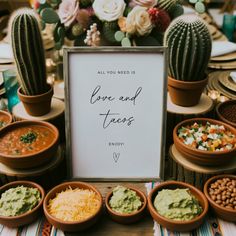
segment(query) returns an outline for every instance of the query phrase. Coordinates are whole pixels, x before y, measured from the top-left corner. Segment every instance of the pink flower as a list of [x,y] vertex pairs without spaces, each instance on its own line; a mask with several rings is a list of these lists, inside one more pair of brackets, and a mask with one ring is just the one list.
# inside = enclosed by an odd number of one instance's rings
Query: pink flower
[[157,4],[157,0],[131,0],[129,5],[132,7],[134,7],[138,5],[139,6],[148,8],[153,7]]
[[68,27],[73,23],[76,18],[79,8],[79,1],[75,0],[62,0],[61,4],[59,5],[58,14],[60,18],[62,24],[63,24],[67,27]]

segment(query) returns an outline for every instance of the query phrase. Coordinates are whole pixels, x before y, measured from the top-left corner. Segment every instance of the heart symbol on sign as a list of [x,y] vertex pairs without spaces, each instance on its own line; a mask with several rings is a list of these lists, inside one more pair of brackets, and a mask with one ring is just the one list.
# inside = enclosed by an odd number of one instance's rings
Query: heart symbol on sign
[[118,153],[114,152],[113,154],[113,158],[115,162],[116,163],[117,163],[120,156],[120,153]]

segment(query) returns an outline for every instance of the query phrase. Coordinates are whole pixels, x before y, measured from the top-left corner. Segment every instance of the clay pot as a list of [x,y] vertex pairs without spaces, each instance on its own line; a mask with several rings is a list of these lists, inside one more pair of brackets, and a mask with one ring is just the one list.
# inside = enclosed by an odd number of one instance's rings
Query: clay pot
[[0,122],[4,122],[4,125],[0,124],[0,129],[9,124],[12,123],[13,119],[12,115],[8,112],[1,110],[0,111]]
[[168,77],[168,89],[170,96],[172,102],[177,105],[187,107],[197,105],[199,101],[204,88],[207,84],[208,80],[208,78],[207,78],[203,80],[191,82],[189,81],[184,81],[176,80],[170,77]]
[[137,211],[129,214],[124,214],[118,213],[112,210],[112,209],[110,206],[109,202],[113,194],[113,191],[109,192],[106,197],[105,202],[106,208],[108,213],[112,220],[121,224],[130,224],[138,221],[144,216],[147,204],[147,202],[146,195],[141,191],[137,189],[132,187],[127,187],[130,189],[136,192],[143,204],[141,208]]
[[236,147],[233,147],[233,148],[229,150],[219,151],[208,151],[196,149],[189,146],[180,141],[177,133],[180,128],[185,126],[194,124],[195,122],[197,123],[201,123],[204,125],[208,122],[212,124],[221,126],[222,125],[228,130],[234,134],[235,136],[236,134],[236,129],[233,127],[223,122],[217,120],[206,118],[191,118],[193,119],[188,119],[181,122],[176,125],[173,131],[173,138],[176,149],[187,159],[192,162],[200,165],[207,166],[216,166],[225,165],[225,163],[229,163],[230,162],[235,158],[236,158]]
[[216,108],[216,112],[219,119],[224,122],[236,128],[236,122],[234,122],[232,121],[232,117],[236,117],[236,100],[230,100],[222,103],[219,103]]
[[7,184],[1,187],[0,188],[0,195],[6,191],[11,188],[14,188],[18,186],[30,187],[31,188],[36,188],[40,191],[41,199],[39,203],[30,211],[26,212],[23,214],[16,216],[0,216],[0,224],[4,225],[8,227],[15,228],[32,223],[33,222],[39,217],[41,216],[42,212],[43,201],[45,196],[45,192],[43,188],[39,185],[33,182],[29,181],[16,181]]
[[219,179],[227,178],[236,180],[236,175],[232,175],[224,174],[223,175],[213,176],[212,178],[208,179],[204,186],[204,193],[209,202],[211,207],[216,215],[220,218],[224,220],[229,221],[236,222],[236,210],[231,209],[227,209],[227,208],[222,206],[218,204],[214,201],[211,198],[208,190],[211,184]]
[[[153,219],[158,223],[164,227],[172,231],[190,231],[194,229],[199,227],[204,221],[206,215],[208,211],[208,202],[206,198],[202,192],[193,186],[187,183],[176,181],[168,181],[162,183],[158,185],[149,193],[148,198],[148,208]],[[160,191],[164,189],[171,189],[173,190],[178,188],[190,189],[189,190],[193,196],[194,195],[199,202],[203,210],[201,214],[193,219],[188,221],[178,221],[169,219],[159,214],[156,210],[153,203],[155,198],[159,191]]]
[[[95,187],[90,184],[83,182],[74,181],[70,182],[66,182],[56,186],[51,190],[48,192],[44,200],[43,207],[44,213],[49,223],[50,223],[55,227],[62,230],[63,231],[71,232],[82,231],[90,227],[97,222],[101,215],[102,211],[103,202],[101,193]],[[51,199],[55,198],[57,194],[69,188],[75,189],[77,188],[82,189],[86,189],[90,190],[94,192],[98,195],[99,199],[99,207],[96,213],[93,215],[84,220],[78,221],[64,221],[53,216],[49,213],[48,206],[50,199]]]
[[21,86],[17,91],[19,99],[20,99],[23,104],[26,111],[29,115],[34,116],[42,116],[50,112],[51,106],[51,101],[53,94],[53,88],[51,85],[46,93],[37,95],[24,95],[22,92]]

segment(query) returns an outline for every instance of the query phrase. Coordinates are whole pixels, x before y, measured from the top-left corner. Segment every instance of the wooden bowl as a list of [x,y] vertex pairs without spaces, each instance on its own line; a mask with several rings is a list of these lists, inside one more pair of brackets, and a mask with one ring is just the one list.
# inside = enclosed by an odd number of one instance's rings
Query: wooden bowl
[[[183,182],[175,181],[168,181],[162,183],[158,185],[149,193],[148,198],[148,207],[151,215],[156,222],[168,229],[172,231],[190,231],[194,229],[199,227],[203,222],[208,210],[208,202],[206,198],[202,192],[196,188],[189,184]],[[153,204],[155,198],[158,192],[164,189],[176,189],[178,188],[187,188],[190,190],[191,194],[195,196],[198,200],[203,210],[201,214],[195,218],[191,220],[187,221],[177,221],[169,219],[160,215],[156,210]]]
[[[95,223],[96,223],[100,216],[102,212],[102,196],[100,192],[93,186],[87,183],[74,181],[72,182],[66,182],[56,186],[47,194],[44,200],[43,207],[44,213],[48,221],[57,228],[62,230],[63,231],[73,232],[85,230],[91,226]],[[99,197],[100,201],[100,203],[99,208],[95,214],[86,219],[82,221],[64,221],[55,217],[50,214],[48,210],[48,206],[49,200],[55,198],[57,194],[69,188],[70,187],[73,189],[77,188],[82,189],[86,189],[94,191]]]
[[[20,128],[25,128],[34,126],[37,127],[42,127],[45,129],[50,130],[51,133],[53,137],[49,145],[43,148],[38,150],[38,151],[26,154],[8,154],[4,153],[2,149],[0,148],[0,162],[12,168],[19,169],[26,169],[40,166],[49,162],[53,159],[56,154],[59,142],[59,132],[57,128],[53,125],[47,122],[39,121],[21,121],[10,124],[2,129],[1,128],[0,137],[0,146],[1,148],[1,144],[4,145],[3,142],[5,139],[6,135],[13,131],[17,130]],[[20,138],[18,138],[15,143],[8,149],[13,149],[20,141],[21,143]]]
[[236,147],[232,148],[231,150],[223,151],[206,151],[193,148],[181,142],[178,137],[177,133],[178,129],[184,126],[195,123],[195,122],[199,123],[200,122],[204,124],[208,121],[212,124],[221,125],[223,125],[226,129],[230,130],[236,137],[236,129],[233,127],[223,122],[212,119],[204,118],[194,118],[192,119],[188,119],[183,121],[176,125],[173,131],[173,135],[174,143],[176,148],[184,157],[193,162],[201,165],[212,166],[224,165],[226,162],[230,162],[232,159],[236,157]]
[[128,189],[135,191],[136,193],[140,198],[142,202],[143,203],[141,208],[137,211],[133,213],[129,214],[123,214],[116,212],[110,207],[109,202],[113,194],[113,191],[110,191],[107,195],[105,201],[106,208],[108,213],[112,220],[113,220],[116,222],[123,224],[130,224],[136,222],[142,218],[144,216],[147,204],[147,202],[146,195],[141,191],[137,189],[132,187],[128,187]]
[[[11,123],[12,123],[13,119],[12,115],[8,112],[1,110],[0,111],[0,129],[1,129],[7,125]],[[4,124],[1,123],[4,122]]]
[[0,224],[4,225],[8,227],[17,227],[32,223],[34,221],[40,216],[42,212],[42,208],[43,202],[45,195],[44,189],[39,185],[33,182],[29,181],[15,181],[10,183],[9,183],[0,187],[0,195],[10,188],[12,188],[23,185],[23,186],[28,187],[37,188],[40,192],[41,196],[41,200],[40,201],[32,210],[18,216],[12,216],[8,217],[4,216],[0,216]]
[[[216,106],[216,112],[219,119],[224,122],[236,128],[236,123],[232,121],[230,121],[230,119],[229,115],[232,114],[235,118],[236,116],[236,100],[231,100],[220,103]],[[228,110],[229,110],[226,114],[225,112],[226,108]]]
[[223,174],[221,175],[214,176],[207,180],[205,184],[204,185],[204,193],[207,198],[209,202],[211,207],[215,213],[218,217],[223,219],[227,221],[231,221],[236,222],[236,210],[226,209],[228,208],[223,207],[218,204],[215,203],[211,198],[208,190],[210,186],[210,184],[214,182],[219,179],[226,178],[235,179],[236,181],[236,175]]

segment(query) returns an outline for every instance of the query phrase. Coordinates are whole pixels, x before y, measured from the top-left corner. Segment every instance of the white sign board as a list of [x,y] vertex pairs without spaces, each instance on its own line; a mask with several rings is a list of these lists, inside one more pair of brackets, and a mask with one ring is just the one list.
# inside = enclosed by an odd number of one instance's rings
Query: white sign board
[[70,159],[71,174],[73,178],[98,179],[149,179],[160,178],[163,170],[164,148],[165,137],[166,87],[165,51],[163,47],[153,48],[120,49],[108,48],[66,48],[64,52],[65,68],[66,110],[66,122],[67,152]]

